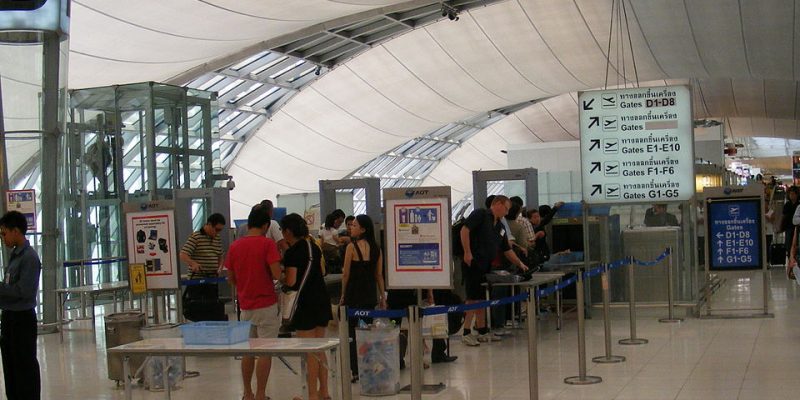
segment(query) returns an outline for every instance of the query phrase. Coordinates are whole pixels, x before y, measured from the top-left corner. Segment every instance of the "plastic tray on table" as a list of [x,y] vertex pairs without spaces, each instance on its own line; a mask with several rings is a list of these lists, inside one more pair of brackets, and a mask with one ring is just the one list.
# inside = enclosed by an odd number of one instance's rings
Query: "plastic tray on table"
[[251,321],[204,321],[181,325],[181,331],[185,345],[228,345],[247,341],[249,337]]

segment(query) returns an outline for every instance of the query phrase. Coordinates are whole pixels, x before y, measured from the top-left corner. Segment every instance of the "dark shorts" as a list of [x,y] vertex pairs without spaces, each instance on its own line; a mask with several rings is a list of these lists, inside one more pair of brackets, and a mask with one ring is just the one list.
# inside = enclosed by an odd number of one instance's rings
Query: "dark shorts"
[[485,287],[481,285],[486,282],[485,274],[489,272],[490,263],[486,262],[482,262],[478,260],[473,260],[471,267],[462,261],[461,265],[462,267],[465,285],[465,292],[466,300],[485,300]]

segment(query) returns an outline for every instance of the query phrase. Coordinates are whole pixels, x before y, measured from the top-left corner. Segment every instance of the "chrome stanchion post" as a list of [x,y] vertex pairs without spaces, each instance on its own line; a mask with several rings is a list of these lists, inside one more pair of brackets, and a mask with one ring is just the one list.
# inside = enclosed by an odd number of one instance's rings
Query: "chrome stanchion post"
[[618,340],[618,343],[622,345],[639,345],[648,343],[648,339],[638,338],[636,336],[636,317],[635,292],[634,259],[629,258],[628,272],[629,280],[628,284],[629,288],[629,301],[630,323],[630,338]]
[[602,378],[597,376],[586,376],[585,333],[584,294],[583,271],[579,270],[577,274],[576,294],[577,300],[578,336],[579,375],[570,377],[564,379],[565,384],[582,385],[594,384],[602,382]]
[[681,318],[675,318],[674,314],[673,271],[673,250],[671,247],[667,249],[669,261],[667,265],[667,279],[668,283],[667,286],[668,294],[667,292],[668,304],[668,317],[659,319],[659,322],[666,323],[672,323],[681,322],[684,320]]
[[612,355],[611,331],[610,318],[609,271],[609,266],[606,264],[603,265],[603,272],[601,277],[603,309],[604,327],[605,349],[605,355],[603,356],[594,357],[592,361],[596,363],[618,363],[626,360],[627,359],[623,356]]
[[132,387],[133,381],[132,383],[133,378],[130,371],[130,356],[126,354],[123,357],[123,370],[124,388],[125,396],[126,400],[132,400]]
[[413,305],[408,308],[409,328],[409,343],[411,367],[411,400],[422,400],[423,378],[423,347],[421,333],[421,319],[420,310],[418,306]]
[[538,400],[538,341],[537,320],[536,316],[529,311],[538,308],[534,290],[529,289],[529,296],[527,300],[528,315],[527,319],[528,337],[529,390],[529,398],[532,400]]
[[[88,319],[86,311],[86,296],[84,292],[79,293],[80,306],[79,319],[83,320]],[[79,286],[83,286],[87,285],[86,280],[84,266],[84,262],[85,261],[81,260],[78,269],[78,278]]]
[[352,398],[350,358],[349,331],[347,312],[347,307],[342,305],[338,306],[338,330],[340,343],[339,344],[339,374],[341,381],[342,399],[350,399]]

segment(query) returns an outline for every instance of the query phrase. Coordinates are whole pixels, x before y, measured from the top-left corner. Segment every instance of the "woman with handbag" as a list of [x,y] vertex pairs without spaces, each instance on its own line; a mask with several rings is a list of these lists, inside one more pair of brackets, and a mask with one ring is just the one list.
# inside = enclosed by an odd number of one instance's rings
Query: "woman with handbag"
[[[355,309],[375,309],[379,304],[381,308],[386,308],[386,301],[383,276],[383,263],[381,250],[375,240],[374,225],[370,217],[362,214],[357,216],[353,224],[351,234],[356,240],[348,244],[345,254],[342,279],[342,295],[339,304]],[[358,322],[356,318],[351,318],[349,322],[350,347],[350,364],[354,383],[358,378],[357,352],[355,341],[355,329]]]
[[[293,213],[284,217],[280,222],[284,238],[290,246],[284,254],[285,277],[284,286],[294,293],[295,298],[288,310],[283,310],[283,314],[291,327],[295,329],[298,338],[323,338],[328,324],[332,317],[330,298],[325,284],[321,263],[321,250],[309,236],[309,231],[305,221],[300,215]],[[329,400],[327,364],[325,353],[315,353],[307,355],[307,374],[308,398],[312,400]]]

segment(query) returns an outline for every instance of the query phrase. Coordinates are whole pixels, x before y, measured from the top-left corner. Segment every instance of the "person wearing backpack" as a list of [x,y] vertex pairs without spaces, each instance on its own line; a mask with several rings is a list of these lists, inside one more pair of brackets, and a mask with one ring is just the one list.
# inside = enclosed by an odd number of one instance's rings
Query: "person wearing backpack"
[[[476,209],[470,214],[460,232],[460,237],[464,251],[462,266],[466,287],[466,303],[471,304],[484,300],[484,290],[482,285],[486,280],[485,275],[489,272],[492,261],[498,253],[502,252],[509,261],[524,271],[528,270],[527,266],[519,259],[509,246],[508,233],[501,220],[507,215],[511,205],[510,201],[506,196],[498,195],[492,201],[489,209]],[[486,326],[485,309],[466,311],[462,342],[468,346],[479,346],[481,342],[496,340]],[[472,335],[471,330],[473,321],[477,331],[477,335]]]

